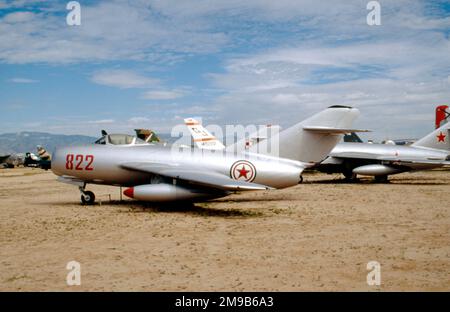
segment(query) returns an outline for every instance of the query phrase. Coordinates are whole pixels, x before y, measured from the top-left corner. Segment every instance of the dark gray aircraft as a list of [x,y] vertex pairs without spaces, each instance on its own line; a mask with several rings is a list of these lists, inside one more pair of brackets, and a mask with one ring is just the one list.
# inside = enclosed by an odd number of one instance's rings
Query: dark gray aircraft
[[30,152],[25,153],[19,153],[8,155],[0,156],[0,168],[13,168],[18,166],[33,167],[45,169],[50,169],[51,159],[50,155],[42,146],[38,145],[37,148],[38,155]]
[[86,184],[92,183],[129,187],[123,192],[126,196],[140,200],[157,202],[181,200],[197,201],[220,197],[239,191],[264,190],[274,188],[283,188],[296,185],[300,182],[303,170],[316,164],[324,159],[345,133],[356,131],[351,129],[354,119],[360,114],[357,109],[344,106],[333,106],[279,133],[279,135],[258,143],[246,150],[237,152],[183,148],[179,146],[148,143],[137,138],[130,140],[124,138],[105,136],[94,144],[89,145],[58,148],[53,155],[51,168],[61,182],[73,184],[79,187],[82,203],[92,204],[96,198],[92,192],[86,190]]
[[21,153],[16,153],[18,154],[12,154],[8,155],[0,156],[0,168],[4,169],[7,168],[13,168],[17,166],[23,165],[24,163],[25,158],[25,154]]

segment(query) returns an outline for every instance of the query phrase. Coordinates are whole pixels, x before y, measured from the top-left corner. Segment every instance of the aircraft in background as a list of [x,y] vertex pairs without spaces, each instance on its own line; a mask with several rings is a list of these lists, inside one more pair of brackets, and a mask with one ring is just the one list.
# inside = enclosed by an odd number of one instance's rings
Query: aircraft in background
[[248,139],[244,138],[237,142],[227,147],[204,127],[202,126],[200,122],[193,118],[188,118],[183,120],[184,121],[190,132],[194,142],[198,148],[202,149],[211,150],[224,150],[237,152],[241,152],[248,149],[256,144],[273,136],[275,133],[278,134],[280,130],[280,126],[266,125],[259,128],[257,132],[250,135]]
[[4,169],[5,168],[12,168],[20,166],[29,167],[33,167],[45,169],[50,169],[51,161],[51,156],[43,147],[38,145],[37,147],[38,155],[30,152],[24,153],[18,153],[4,156],[0,156],[0,168]]
[[[323,160],[339,141],[344,133],[356,131],[351,129],[354,119],[360,114],[357,109],[345,106],[332,106],[327,109],[279,133],[276,142],[271,138],[260,142],[241,152],[210,150],[188,149],[158,144],[135,144],[131,146],[107,144],[105,136],[92,145],[58,148],[53,155],[52,171],[59,176],[58,180],[78,186],[81,193],[81,203],[92,204],[95,200],[95,194],[86,190],[86,185],[90,183],[129,187],[123,192],[127,196],[138,200],[158,202],[181,200],[198,201],[221,197],[239,191],[264,190],[274,188],[283,188],[299,184],[303,170],[314,165]],[[270,149],[271,144],[280,146],[276,153]]]
[[12,154],[0,156],[0,169],[13,168],[24,164],[25,156],[25,154],[21,153],[14,153],[16,154]]
[[201,149],[216,150],[222,150],[226,147],[222,143],[205,128],[200,124],[200,122],[192,118],[184,119],[185,124],[188,128],[192,136],[192,138],[197,147]]
[[316,170],[328,173],[343,173],[346,179],[350,181],[355,181],[358,175],[373,176],[377,182],[386,182],[389,175],[416,170],[425,170],[450,165],[450,141],[449,137],[450,133],[450,124],[447,123],[429,134],[408,146],[404,146],[392,144],[378,144],[346,142],[340,143],[330,152],[329,157],[315,167]]
[[[447,105],[436,106],[435,113],[435,129],[441,127],[444,123],[449,122],[450,118],[450,111]],[[399,145],[410,145],[414,143],[418,139],[389,139],[381,142],[382,144]],[[358,142],[362,143],[363,142],[357,135],[353,133],[354,134],[344,135],[344,142]],[[373,143],[373,141],[369,140],[368,143]]]
[[30,167],[39,168],[46,170],[47,170],[51,168],[51,156],[46,150],[46,149],[39,145],[38,144],[37,149],[38,155],[29,152],[25,154],[25,157],[23,165],[26,167]]
[[448,106],[446,105],[443,105],[436,107],[435,114],[435,127],[436,129],[440,127],[445,123],[449,122],[450,118],[450,111]]
[[[344,142],[336,145],[325,160],[312,168],[326,173],[343,173],[346,179],[350,181],[356,181],[357,174],[370,176],[374,176],[376,181],[385,183],[388,179],[388,175],[415,170],[425,170],[450,165],[450,153],[449,126],[443,127],[433,132],[422,139],[415,142],[404,143],[405,140],[386,141],[382,144],[368,143],[364,143],[356,133],[344,134]],[[209,142],[222,145],[222,149],[225,149],[222,143],[213,136],[197,121],[190,117],[190,123],[195,122],[196,126],[195,131],[190,128],[192,136],[201,133],[206,133]],[[198,145],[199,148],[208,149],[208,146]],[[247,141],[244,146],[242,142],[237,145],[247,147]],[[404,144],[396,144],[401,141]]]
[[136,135],[138,138],[148,143],[162,142],[161,141],[160,139],[153,130],[147,129],[135,129]]

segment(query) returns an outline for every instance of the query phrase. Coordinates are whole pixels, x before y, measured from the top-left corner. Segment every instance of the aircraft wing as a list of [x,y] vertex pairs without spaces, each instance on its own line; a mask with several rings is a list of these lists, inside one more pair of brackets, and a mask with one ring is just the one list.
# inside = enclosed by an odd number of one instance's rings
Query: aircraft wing
[[394,163],[397,165],[419,164],[440,165],[450,165],[450,161],[439,159],[430,159],[410,158],[406,158],[394,156],[378,156],[371,153],[351,152],[343,152],[341,153],[332,153],[331,157],[338,158],[344,158],[365,159],[369,159],[381,161],[385,162]]
[[120,166],[126,169],[150,173],[151,174],[155,174],[171,178],[183,180],[195,184],[221,190],[228,191],[264,190],[270,189],[270,187],[263,185],[241,181],[234,180],[227,176],[216,172],[205,172],[204,169],[198,168],[181,168],[175,165],[147,162],[141,162],[137,163],[125,163]]
[[326,127],[308,126],[304,126],[303,129],[304,130],[317,133],[326,134],[343,134],[359,132],[370,132],[369,130],[357,129],[348,129],[338,128]]
[[0,156],[0,163],[2,163],[6,161],[11,155],[3,155],[5,156]]
[[331,157],[340,158],[347,158],[366,159],[377,159],[377,155],[375,155],[371,153],[353,152],[344,152],[336,153],[332,152],[330,155]]
[[411,159],[406,158],[386,157],[378,157],[377,160],[388,162],[391,162],[400,165],[415,164],[446,165],[450,165],[450,161],[448,161],[440,159],[425,159],[409,158]]

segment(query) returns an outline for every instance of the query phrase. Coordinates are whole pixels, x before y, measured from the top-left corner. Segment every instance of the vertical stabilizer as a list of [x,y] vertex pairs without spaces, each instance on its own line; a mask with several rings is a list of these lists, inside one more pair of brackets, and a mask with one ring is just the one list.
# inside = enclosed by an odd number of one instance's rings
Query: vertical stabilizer
[[310,163],[311,162],[316,163],[322,161],[342,138],[343,134],[360,130],[351,129],[354,120],[359,114],[359,110],[346,106],[332,106],[320,112],[305,120],[285,130],[280,132],[278,136],[274,137],[269,140],[265,140],[251,147],[249,151],[257,153],[261,153]]
[[186,118],[188,119],[184,119],[185,124],[188,128],[192,136],[193,140],[197,147],[201,149],[216,150],[221,150],[226,147],[213,135],[205,128],[200,124],[200,122],[195,119],[191,118]]

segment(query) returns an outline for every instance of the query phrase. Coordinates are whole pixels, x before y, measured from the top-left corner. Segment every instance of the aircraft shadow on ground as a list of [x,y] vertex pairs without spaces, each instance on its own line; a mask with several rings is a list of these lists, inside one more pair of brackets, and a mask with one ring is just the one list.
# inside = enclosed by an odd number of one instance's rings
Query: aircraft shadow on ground
[[286,197],[280,198],[282,197],[271,197],[266,195],[266,197],[264,196],[256,198],[246,198],[244,197],[240,198],[226,199],[228,198],[222,199],[218,199],[211,202],[220,203],[244,203],[249,202],[247,203],[256,202],[270,202],[274,201],[278,202],[288,200],[295,200],[295,198]]
[[218,217],[238,217],[242,218],[259,217],[264,215],[261,210],[257,211],[251,208],[245,208],[241,209],[233,208],[213,208],[206,206],[215,202],[206,202],[202,204],[196,204],[187,202],[171,203],[160,204],[138,201],[130,201],[126,200],[122,201],[118,200],[105,200],[107,201],[97,202],[92,206],[74,202],[60,202],[44,203],[47,205],[57,206],[74,205],[79,205],[80,209],[102,208],[104,206],[122,208],[126,208],[128,210],[120,210],[119,213],[129,213],[130,211],[134,213],[181,213],[191,215]]
[[443,185],[450,185],[449,183],[433,181],[434,180],[430,180],[430,182],[421,181],[419,182],[416,180],[393,180],[395,181],[391,181],[390,184],[395,185],[410,185],[427,186],[438,185],[436,186]]
[[151,212],[160,213],[180,213],[192,215],[216,217],[239,217],[243,218],[254,217],[258,217],[264,214],[260,211],[256,211],[253,209],[219,208],[213,208],[205,206],[211,203],[205,202],[202,207],[201,204],[187,203],[188,202],[173,203],[159,204],[135,201],[131,203],[122,201],[112,201],[107,203],[109,205],[125,206],[133,212],[140,213],[147,213]]

